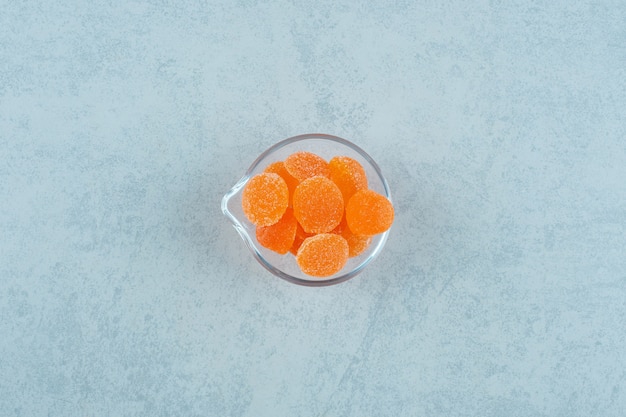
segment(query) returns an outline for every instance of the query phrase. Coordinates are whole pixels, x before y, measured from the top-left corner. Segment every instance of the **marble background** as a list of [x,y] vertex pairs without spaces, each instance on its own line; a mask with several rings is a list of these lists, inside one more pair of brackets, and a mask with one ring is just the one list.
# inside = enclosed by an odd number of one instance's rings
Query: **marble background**
[[[626,409],[626,6],[623,1],[385,1],[381,2],[291,1],[20,1],[0,0],[0,411],[7,416],[624,416]],[[332,288],[305,288],[279,280],[258,265],[220,211],[220,199],[260,152],[280,139],[307,132],[331,133],[356,142],[378,161],[392,188],[397,216],[384,252],[357,278]]]

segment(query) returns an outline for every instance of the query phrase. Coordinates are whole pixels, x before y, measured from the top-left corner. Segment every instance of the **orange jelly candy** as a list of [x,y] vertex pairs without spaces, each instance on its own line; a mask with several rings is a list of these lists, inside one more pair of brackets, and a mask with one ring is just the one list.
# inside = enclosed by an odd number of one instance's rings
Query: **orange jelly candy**
[[282,177],[285,181],[287,185],[289,192],[289,205],[291,205],[292,196],[296,186],[298,185],[299,181],[290,174],[286,169],[283,161],[278,161],[273,163],[272,163],[265,168],[264,172],[273,173],[277,174]]
[[249,179],[242,193],[242,207],[246,217],[256,226],[256,239],[261,246],[282,255],[291,252],[302,272],[310,276],[319,278],[332,276],[343,269],[349,258],[361,255],[370,245],[374,235],[385,232],[390,228],[394,218],[394,209],[390,201],[383,195],[369,189],[365,170],[357,160],[346,156],[335,156],[329,162],[313,153],[302,150],[289,155],[284,161],[274,162],[266,166],[264,172]]
[[394,209],[390,201],[384,196],[372,190],[366,189],[355,192],[346,205],[346,219],[349,229],[356,235],[369,236],[382,233],[389,229],[394,219]]
[[358,190],[368,188],[367,176],[363,167],[358,161],[346,156],[336,156],[331,159],[329,163],[330,179],[338,186],[342,193],[345,203]]
[[300,181],[316,176],[330,177],[330,172],[328,162],[321,157],[313,153],[305,151],[299,151],[290,155],[285,159],[284,164],[287,171],[295,178]]
[[242,208],[247,218],[254,224],[258,226],[269,226],[279,221],[287,209],[289,198],[289,193],[287,185],[284,179],[277,174],[273,173],[261,173],[251,178],[246,185],[242,193]]
[[296,231],[295,236],[292,247],[290,248],[290,252],[294,255],[296,255],[299,248],[305,239],[311,236],[313,236],[313,234],[305,232],[301,225],[296,221],[297,226],[296,227]]
[[290,250],[293,245],[296,233],[297,222],[293,214],[293,210],[288,208],[280,220],[275,224],[268,226],[259,226],[256,230],[256,237],[258,242],[263,246],[280,254],[285,254]]
[[329,233],[322,233],[305,239],[297,252],[296,261],[302,271],[307,274],[316,277],[325,277],[330,276],[340,271],[344,266],[348,259],[349,248],[346,240],[340,235]]
[[349,257],[355,257],[361,254],[368,247],[372,240],[372,236],[361,236],[353,234],[347,224],[346,218],[344,216],[341,222],[332,232],[333,233],[340,235],[345,238],[348,243],[349,247]]
[[344,204],[341,192],[337,186],[330,179],[321,176],[317,176],[302,181],[296,188],[293,197],[293,203],[294,215],[306,233],[326,233],[331,231],[338,226],[342,218],[344,210]]

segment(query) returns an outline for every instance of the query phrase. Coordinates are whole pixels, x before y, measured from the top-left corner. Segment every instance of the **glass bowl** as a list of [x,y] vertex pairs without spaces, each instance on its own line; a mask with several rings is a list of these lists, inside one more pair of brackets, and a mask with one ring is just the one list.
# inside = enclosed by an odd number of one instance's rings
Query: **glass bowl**
[[292,283],[308,286],[326,286],[341,283],[359,274],[381,251],[387,239],[389,231],[373,236],[370,244],[364,252],[356,257],[350,258],[342,270],[334,275],[322,278],[312,277],[303,273],[298,266],[294,256],[290,253],[281,255],[261,246],[256,239],[256,226],[249,221],[242,210],[242,192],[246,184],[253,176],[262,172],[271,163],[284,160],[291,154],[298,151],[307,151],[315,153],[328,161],[335,156],[348,156],[358,161],[366,171],[369,188],[385,196],[391,201],[391,196],[388,184],[375,161],[363,150],[347,140],[335,136],[324,134],[305,134],[286,139],[273,145],[259,156],[248,169],[245,174],[224,196],[221,203],[221,208],[224,214],[233,225],[259,263],[273,274]]

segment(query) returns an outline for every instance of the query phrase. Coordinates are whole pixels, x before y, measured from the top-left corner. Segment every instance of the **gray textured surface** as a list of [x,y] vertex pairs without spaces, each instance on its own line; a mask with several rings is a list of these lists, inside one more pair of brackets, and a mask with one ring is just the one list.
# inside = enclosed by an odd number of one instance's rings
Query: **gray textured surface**
[[[0,408],[6,416],[411,416],[622,416],[626,414],[626,11],[624,2],[389,2],[384,5],[326,2],[155,2],[5,2],[0,2]],[[377,160],[390,183],[398,214],[384,253],[360,276],[339,286],[317,289],[294,286],[272,276],[256,263],[219,209],[220,198],[261,151],[279,139],[312,131],[335,134],[356,142]]]

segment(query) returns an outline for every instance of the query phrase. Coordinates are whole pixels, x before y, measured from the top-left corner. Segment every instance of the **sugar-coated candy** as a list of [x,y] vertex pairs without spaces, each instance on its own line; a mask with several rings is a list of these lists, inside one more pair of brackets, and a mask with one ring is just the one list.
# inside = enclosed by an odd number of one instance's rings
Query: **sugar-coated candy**
[[296,233],[297,223],[291,208],[287,208],[284,214],[278,222],[269,226],[258,226],[256,229],[256,237],[258,242],[263,246],[280,254],[285,254],[290,250],[293,245]]
[[332,231],[340,223],[344,210],[344,204],[341,192],[337,186],[330,179],[320,176],[316,176],[302,181],[296,188],[294,192],[293,201],[294,215],[304,230],[309,233],[326,233]]
[[349,228],[355,235],[368,236],[379,234],[384,232],[390,228],[394,218],[394,210],[390,201],[383,195],[369,189],[365,189],[355,192],[346,205],[346,220]]
[[330,172],[328,162],[317,154],[305,151],[299,151],[290,155],[285,159],[284,164],[287,171],[295,178],[300,181],[316,176],[330,177]]
[[332,158],[329,162],[330,179],[338,186],[342,193],[345,203],[357,190],[366,189],[368,185],[366,173],[364,169],[360,163],[354,159],[346,156],[337,156]]
[[242,193],[242,207],[246,216],[256,227],[256,239],[260,245],[279,254],[293,253],[297,264],[304,274],[319,278],[330,277],[340,272],[350,258],[363,254],[372,242],[373,236],[388,230],[394,219],[394,209],[390,201],[383,195],[368,188],[368,180],[363,166],[356,160],[347,156],[336,156],[328,161],[316,154],[304,150],[293,153],[282,161],[277,161],[267,165],[262,173],[250,178]]
[[254,176],[247,183],[242,193],[242,209],[249,221],[258,226],[268,226],[278,222],[285,212],[287,208],[289,199],[289,192],[286,182],[278,174],[272,173],[262,173]]
[[372,236],[363,236],[355,235],[350,229],[347,224],[346,219],[344,215],[340,224],[334,229],[333,229],[332,233],[338,234],[345,238],[348,243],[349,247],[349,257],[355,257],[359,255],[365,251],[368,247],[372,240]]
[[289,192],[289,206],[291,206],[292,197],[296,186],[298,185],[299,181],[290,174],[286,169],[283,161],[277,161],[270,164],[265,168],[264,172],[274,173],[279,175],[284,179],[287,185]]
[[347,241],[340,235],[329,233],[322,233],[306,238],[298,250],[296,257],[296,261],[302,271],[306,274],[316,277],[328,277],[340,271],[344,266],[348,259],[349,249]]

